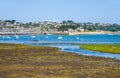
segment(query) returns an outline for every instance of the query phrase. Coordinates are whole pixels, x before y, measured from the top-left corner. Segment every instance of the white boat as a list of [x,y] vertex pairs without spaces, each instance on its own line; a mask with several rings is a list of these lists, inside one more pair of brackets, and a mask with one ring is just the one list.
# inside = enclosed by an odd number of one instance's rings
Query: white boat
[[61,40],[64,38],[61,36],[59,36],[58,39]]
[[36,36],[31,36],[32,38],[36,38]]
[[79,38],[80,37],[76,37],[77,41]]
[[17,35],[15,35],[16,39],[18,39],[20,37]]
[[49,34],[45,34],[48,35],[53,35],[51,34],[47,33]]

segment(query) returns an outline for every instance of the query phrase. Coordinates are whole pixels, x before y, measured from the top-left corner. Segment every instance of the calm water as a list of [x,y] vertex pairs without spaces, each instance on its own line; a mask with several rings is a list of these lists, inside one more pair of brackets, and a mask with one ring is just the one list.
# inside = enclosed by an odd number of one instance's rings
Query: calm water
[[[69,52],[74,52],[80,54],[86,55],[95,56],[107,57],[120,59],[120,54],[113,54],[105,53],[97,52],[86,50],[80,49],[79,46],[71,45],[71,43],[75,43],[88,44],[92,43],[101,44],[105,43],[110,44],[119,44],[120,42],[120,35],[77,35],[73,36],[63,35],[18,35],[20,36],[16,35],[11,35],[9,36],[0,36],[0,42],[3,43],[17,43],[28,44],[38,46],[46,46],[57,47],[64,51]],[[58,44],[53,44],[53,43],[57,43]]]

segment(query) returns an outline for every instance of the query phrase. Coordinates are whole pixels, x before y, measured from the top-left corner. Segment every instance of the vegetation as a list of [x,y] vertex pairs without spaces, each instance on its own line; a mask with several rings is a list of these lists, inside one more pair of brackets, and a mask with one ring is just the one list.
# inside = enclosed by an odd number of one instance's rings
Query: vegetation
[[113,32],[120,31],[120,25],[116,24],[117,23],[112,24],[108,24],[98,23],[93,23],[89,22],[85,23],[77,23],[71,20],[66,20],[68,21],[63,21],[61,26],[59,27],[59,31],[60,30],[64,31],[65,29],[65,31],[69,29],[73,29],[74,30],[78,28],[81,28],[85,30],[86,31],[99,31],[97,30],[102,31],[112,31]]
[[77,29],[77,26],[73,25],[62,25],[61,27],[60,25],[59,31],[68,31],[68,29],[73,29],[73,30]]
[[79,55],[74,53],[64,52],[58,51],[60,50],[56,48],[44,47],[37,47],[25,45],[17,44],[0,44],[0,78],[119,78],[120,76],[120,61],[108,58],[108,59],[100,57],[87,56]]
[[120,54],[120,44],[88,44],[84,45],[79,46],[83,49],[91,50],[96,51],[104,52],[111,53]]
[[16,22],[16,20],[4,20],[6,21],[0,20],[0,30],[2,30],[1,26],[2,27],[3,27],[4,30],[4,27],[8,27],[10,25],[11,27],[11,25],[15,28],[21,27],[26,28],[32,28],[36,27],[40,28],[41,31],[49,31],[53,30],[54,32],[54,30],[58,31],[56,30],[61,31],[69,31],[67,30],[71,29],[78,31],[82,31],[80,29],[84,30],[85,31],[110,31],[115,32],[120,31],[120,25],[115,23],[113,24],[105,23],[107,24],[103,23],[91,23],[93,22],[80,23],[80,22],[78,23],[71,20],[64,21],[60,22],[47,21],[39,22],[32,22],[24,23]]

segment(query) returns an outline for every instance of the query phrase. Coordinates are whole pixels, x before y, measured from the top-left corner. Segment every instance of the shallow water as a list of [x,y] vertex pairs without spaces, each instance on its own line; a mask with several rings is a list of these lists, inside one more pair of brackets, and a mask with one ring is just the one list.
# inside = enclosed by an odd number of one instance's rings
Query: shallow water
[[30,45],[40,46],[44,46],[57,47],[61,49],[63,51],[67,52],[71,52],[84,55],[91,56],[98,56],[102,57],[111,58],[120,59],[120,54],[116,54],[106,53],[93,51],[81,49],[79,46],[68,44],[41,44],[33,43]]
[[120,35],[76,35],[72,36],[64,35],[21,35],[17,36],[15,35],[8,36],[10,35],[6,36],[0,36],[0,41],[3,42],[16,42],[17,43],[18,42],[25,43],[29,42],[28,43],[37,41],[42,42],[46,42],[49,43],[47,42],[51,43],[49,42],[53,43],[57,43],[55,42],[60,43],[58,42],[67,43],[84,43],[82,44],[89,43],[120,43]]
[[85,55],[93,56],[97,56],[106,57],[120,59],[120,54],[115,54],[105,53],[92,51],[80,49],[80,47],[75,45],[71,45],[71,43],[76,44],[89,44],[93,43],[98,44],[105,44],[103,43],[112,44],[119,44],[120,42],[120,35],[76,35],[72,36],[64,35],[17,35],[19,36],[13,35],[8,36],[10,35],[6,36],[0,36],[0,42],[3,43],[14,43],[18,44],[16,43],[26,44],[38,46],[46,46],[57,47],[64,51],[68,52],[72,52]]

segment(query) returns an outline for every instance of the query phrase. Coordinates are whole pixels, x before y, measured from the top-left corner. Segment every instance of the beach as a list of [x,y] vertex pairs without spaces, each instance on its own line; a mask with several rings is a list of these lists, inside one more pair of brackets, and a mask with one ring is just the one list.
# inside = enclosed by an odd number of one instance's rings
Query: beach
[[95,35],[96,34],[111,34],[109,35],[114,34],[120,34],[120,32],[111,32],[105,31],[103,32],[69,32],[69,35],[85,35],[89,34],[87,35],[91,34]]
[[14,34],[19,35],[32,35],[30,34],[34,35],[38,35],[47,34],[52,34],[65,35],[89,35],[102,34],[109,34],[107,35],[111,34],[109,35],[114,34],[120,34],[120,30],[119,32],[111,32],[107,31],[103,31],[101,32],[0,32],[0,35],[16,35]]

